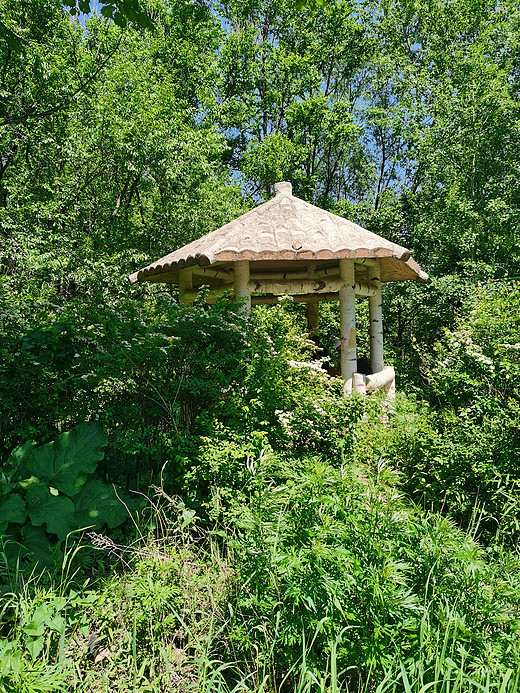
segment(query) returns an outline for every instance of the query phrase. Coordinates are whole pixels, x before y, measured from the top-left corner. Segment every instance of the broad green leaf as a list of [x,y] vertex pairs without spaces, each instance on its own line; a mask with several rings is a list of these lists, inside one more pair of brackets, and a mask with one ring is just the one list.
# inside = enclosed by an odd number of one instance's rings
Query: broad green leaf
[[28,635],[32,637],[37,637],[43,635],[45,628],[45,623],[41,620],[32,620],[28,625],[23,628],[23,631]]
[[17,480],[29,476],[27,465],[27,462],[35,445],[35,441],[29,440],[16,447],[12,452],[6,463],[6,472],[9,478]]
[[12,493],[0,501],[0,532],[3,532],[6,528],[9,522],[21,524],[25,521],[27,514],[25,502],[19,495]]
[[10,49],[13,50],[18,51],[22,49],[22,42],[20,38],[9,28],[0,20],[0,37],[4,39]]
[[121,13],[120,12],[116,12],[113,16],[113,20],[117,26],[123,28],[127,25],[127,20],[125,16]]
[[88,474],[94,471],[98,461],[102,459],[104,455],[102,448],[107,444],[107,436],[100,422],[90,422],[81,424],[70,431],[62,434],[54,441],[38,448],[34,449],[30,459],[27,465],[31,473],[68,496],[74,496],[82,486]]
[[59,611],[65,607],[67,603],[66,599],[59,597],[39,606],[32,615],[31,622],[22,629],[28,636],[37,637],[45,633],[47,628],[59,633],[63,633],[66,624],[65,619],[60,615]]
[[128,7],[126,11],[126,15],[129,21],[134,22],[138,22],[140,17],[139,18],[139,13],[132,9],[132,8]]
[[27,551],[31,564],[38,564],[41,566],[49,566],[55,563],[59,556],[52,544],[47,533],[43,527],[38,527],[28,524],[22,530],[22,539],[23,545]]
[[151,29],[155,26],[152,20],[149,16],[142,12],[139,12],[138,15],[136,22],[138,24],[142,27],[146,29]]
[[74,498],[77,526],[80,527],[94,526],[97,530],[106,524],[111,528],[115,527],[123,523],[129,516],[124,504],[117,497],[113,487],[99,480],[89,480],[83,486],[80,491]]
[[44,636],[39,636],[37,637],[28,637],[26,643],[26,648],[30,655],[33,661],[37,660],[44,646]]
[[33,525],[38,527],[45,524],[48,531],[58,536],[58,538],[63,539],[77,526],[74,517],[74,506],[70,498],[63,496],[53,496],[50,492],[46,484],[41,483],[29,486],[27,490],[28,509],[28,513]]

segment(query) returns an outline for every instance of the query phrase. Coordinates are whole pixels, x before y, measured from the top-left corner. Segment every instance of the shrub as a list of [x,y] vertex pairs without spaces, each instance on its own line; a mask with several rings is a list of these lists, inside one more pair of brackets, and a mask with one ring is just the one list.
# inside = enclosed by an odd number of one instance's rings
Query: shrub
[[2,536],[3,553],[14,563],[20,560],[20,546],[23,563],[29,563],[28,570],[33,570],[36,563],[40,568],[62,562],[64,558],[59,546],[75,531],[82,528],[99,529],[105,526],[113,528],[121,524],[128,518],[128,506],[136,505],[126,498],[126,505],[114,487],[95,477],[96,466],[103,456],[103,449],[107,443],[106,433],[99,421],[82,424],[45,445],[37,447],[33,441],[28,441],[15,449],[5,465],[0,481],[0,532]]
[[471,528],[484,542],[506,541],[513,545],[519,536],[520,444],[520,392],[518,385],[520,374],[519,285],[499,285],[477,290],[465,314],[460,317],[456,329],[445,333],[445,338],[436,344],[434,354],[430,357],[428,375],[431,399],[437,402],[437,407],[402,396],[398,397],[396,410],[384,426],[372,426],[370,422],[360,421],[356,429],[356,457],[368,465],[381,457],[402,474],[403,487],[415,501],[447,514],[464,527]]
[[215,404],[233,383],[240,381],[247,342],[245,322],[236,312],[236,304],[221,302],[211,308],[199,303],[189,308],[179,307],[175,299],[167,293],[157,293],[139,305],[126,298],[111,304],[71,303],[67,308],[49,307],[48,311],[39,309],[31,319],[32,327],[28,331],[23,311],[30,312],[30,306],[20,306],[21,314],[2,316],[12,329],[6,335],[4,360],[0,369],[0,415],[5,455],[16,445],[30,438],[41,443],[85,420],[100,417],[109,432],[109,440],[102,468],[111,480],[135,487],[140,483],[145,487],[164,464],[164,450],[174,448],[179,439],[182,448],[200,414]]
[[[475,671],[493,650],[494,673],[518,666],[518,650],[510,645],[517,636],[518,594],[496,574],[480,547],[443,516],[427,516],[406,506],[395,490],[376,479],[374,483],[345,466],[340,470],[316,459],[309,459],[280,485],[264,476],[261,492],[251,499],[249,509],[235,524],[237,567],[233,616],[229,636],[241,658],[281,673],[301,662],[302,643],[306,643],[305,662],[317,674],[326,670],[333,642],[339,667],[351,684],[372,675],[377,682],[398,661],[414,660],[420,647],[424,657],[427,641],[431,646],[430,656],[436,657],[444,633],[454,644],[453,653],[457,666],[463,667],[468,660]],[[258,643],[261,634],[270,634],[264,647]]]

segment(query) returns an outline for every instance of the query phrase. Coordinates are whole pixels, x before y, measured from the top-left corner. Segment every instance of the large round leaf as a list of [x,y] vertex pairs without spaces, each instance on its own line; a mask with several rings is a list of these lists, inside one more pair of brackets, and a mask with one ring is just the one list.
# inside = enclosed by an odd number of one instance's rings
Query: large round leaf
[[105,455],[102,449],[107,443],[107,436],[100,422],[90,422],[81,424],[73,429],[60,435],[54,441],[33,450],[27,465],[30,472],[40,479],[44,480],[48,485],[57,489],[68,496],[73,496],[78,492],[85,481],[87,475],[94,471],[98,462]]
[[6,463],[5,468],[7,476],[10,480],[19,480],[29,476],[27,465],[28,460],[31,456],[32,451],[35,445],[35,441],[29,440],[17,446],[12,452]]
[[22,530],[22,542],[28,553],[28,557],[32,565],[37,563],[41,566],[50,566],[56,563],[61,557],[61,553],[56,545],[53,547],[47,533],[43,527],[35,527],[28,524]]
[[9,522],[21,524],[25,521],[27,514],[25,503],[23,499],[16,494],[12,493],[0,500],[0,532],[5,531]]
[[33,525],[38,526],[45,524],[49,532],[57,535],[59,539],[64,539],[68,533],[77,527],[74,515],[74,506],[71,500],[65,496],[53,495],[46,484],[40,483],[36,484],[31,484],[27,489],[28,511],[29,516]]
[[84,484],[79,493],[75,496],[74,501],[76,513],[77,527],[88,527],[92,526],[96,529],[100,529],[105,524],[112,528],[122,524],[128,517],[128,512],[124,504],[117,497],[113,487],[99,480],[89,480]]

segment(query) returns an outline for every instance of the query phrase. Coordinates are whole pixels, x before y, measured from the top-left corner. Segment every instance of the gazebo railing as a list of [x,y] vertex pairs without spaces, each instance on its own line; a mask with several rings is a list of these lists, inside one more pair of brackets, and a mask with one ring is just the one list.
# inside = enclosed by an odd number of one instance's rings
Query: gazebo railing
[[354,373],[352,377],[352,390],[364,395],[378,390],[382,390],[386,391],[387,399],[395,399],[395,371],[393,366],[384,366],[382,370],[376,373],[370,375],[366,375],[359,373]]

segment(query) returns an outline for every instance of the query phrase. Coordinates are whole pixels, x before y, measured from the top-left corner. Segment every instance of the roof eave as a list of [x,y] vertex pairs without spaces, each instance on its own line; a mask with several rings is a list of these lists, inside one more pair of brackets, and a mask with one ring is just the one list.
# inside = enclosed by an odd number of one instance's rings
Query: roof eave
[[403,263],[416,275],[413,280],[423,282],[428,280],[428,274],[421,269],[417,262],[410,257],[410,253],[407,249],[399,247],[402,252],[393,252],[385,248],[368,249],[362,248],[354,250],[346,249],[335,252],[328,250],[314,252],[306,250],[302,251],[266,251],[261,253],[245,250],[239,252],[233,251],[225,251],[216,254],[213,260],[206,255],[200,254],[180,259],[176,261],[156,262],[132,274],[128,278],[131,283],[143,281],[161,282],[161,276],[169,275],[169,279],[162,280],[168,283],[176,283],[174,276],[182,269],[195,266],[208,267],[218,262],[234,262],[242,260],[257,261],[301,261],[325,261],[345,259],[378,259],[391,258]]

